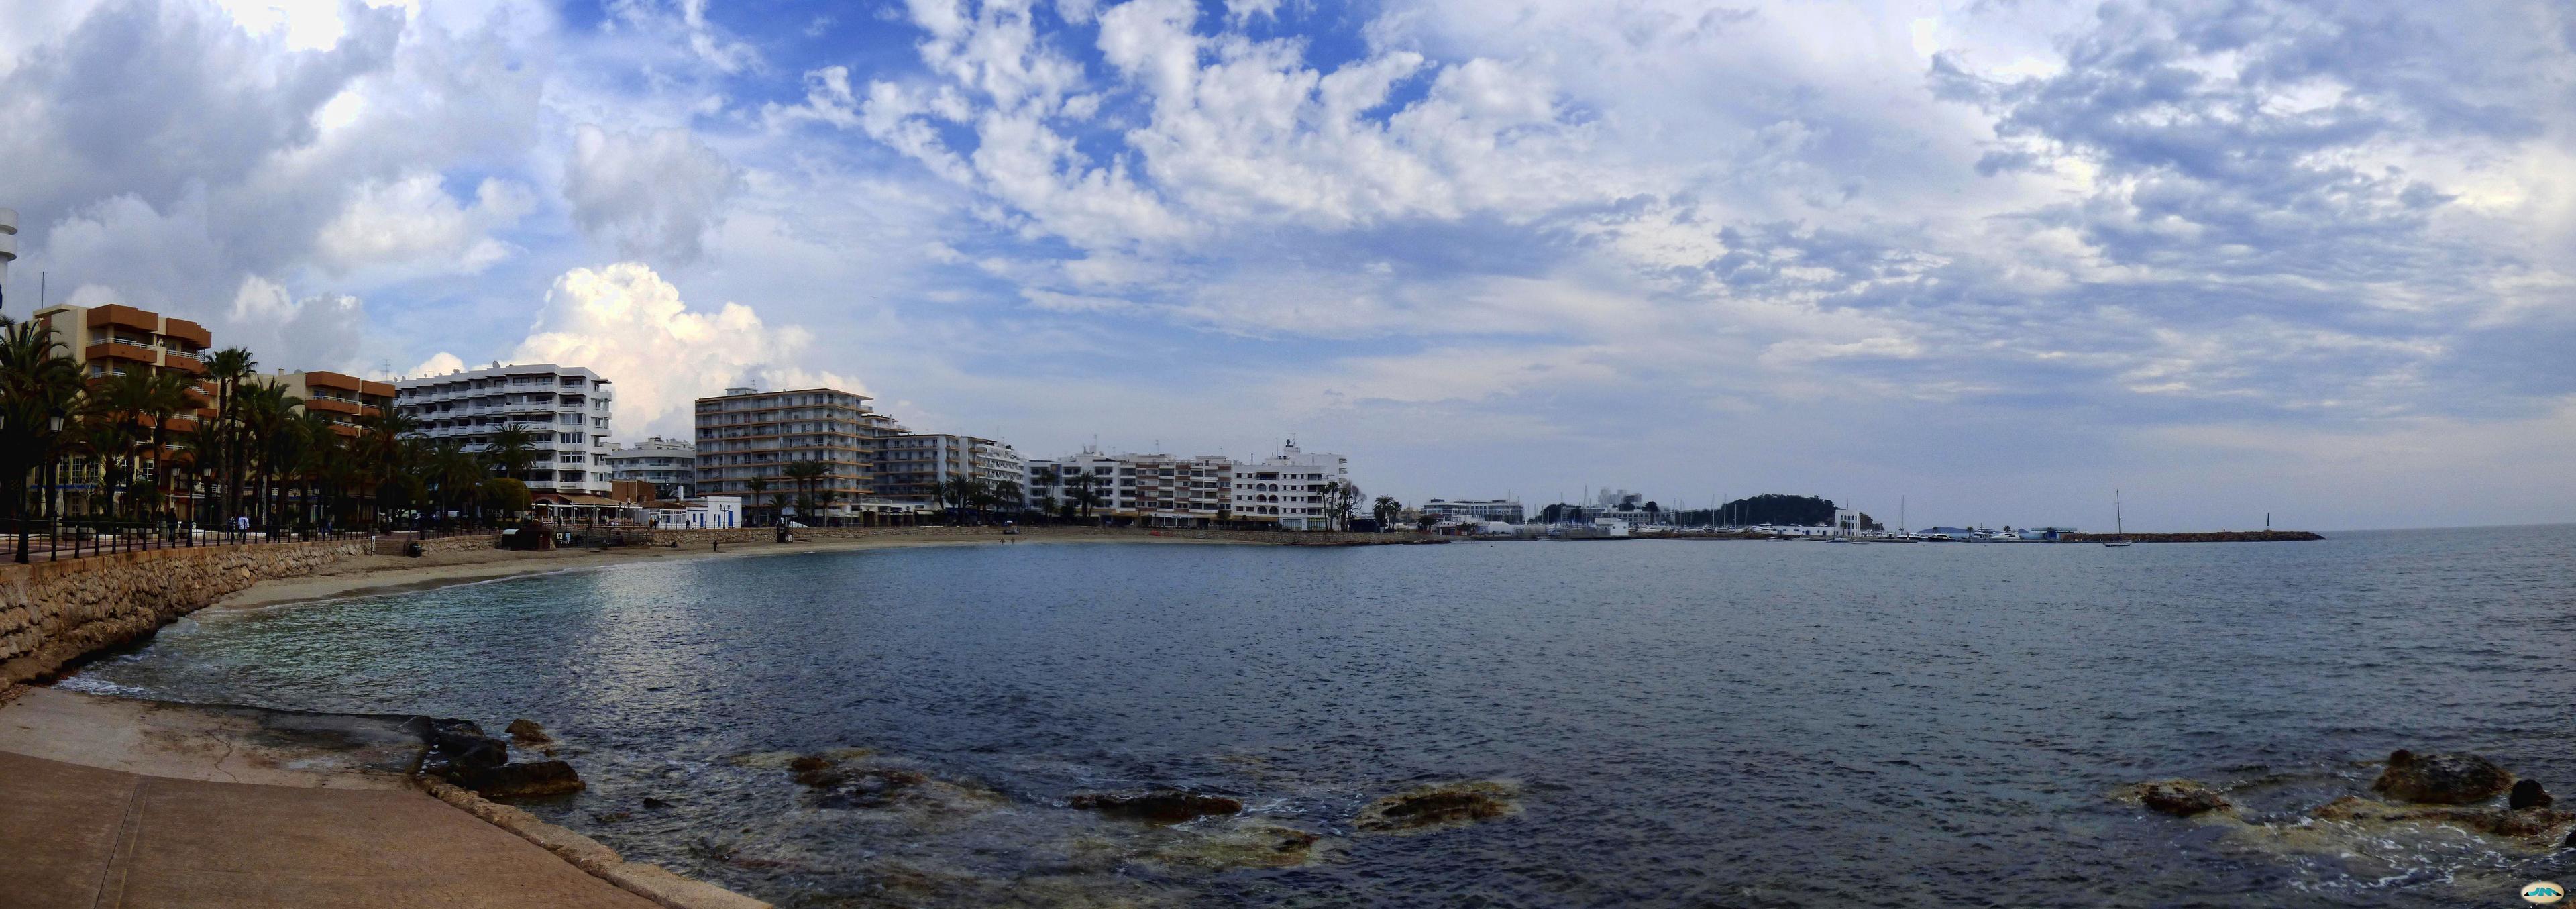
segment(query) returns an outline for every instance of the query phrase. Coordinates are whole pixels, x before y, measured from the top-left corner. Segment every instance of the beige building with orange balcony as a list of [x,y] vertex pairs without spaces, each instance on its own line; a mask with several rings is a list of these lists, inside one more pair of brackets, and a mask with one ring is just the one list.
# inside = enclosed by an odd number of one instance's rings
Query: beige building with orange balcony
[[[181,435],[194,433],[200,419],[213,419],[214,387],[202,379],[211,334],[200,324],[121,304],[90,307],[62,304],[39,309],[30,318],[49,327],[88,380],[96,382],[137,370],[176,372],[198,378],[189,397],[196,410],[176,415],[166,428],[173,434],[169,454],[180,455],[187,447]],[[96,463],[74,463],[71,482],[65,490],[74,492],[99,481]],[[189,490],[173,490],[173,504],[184,514],[188,513]],[[137,481],[146,479],[151,466],[139,465]]]
[[330,371],[310,371],[291,373],[281,371],[275,374],[250,378],[251,383],[283,388],[285,393],[302,400],[302,410],[321,414],[333,424],[334,431],[345,437],[354,437],[362,432],[364,419],[383,415],[392,406],[396,391],[394,384],[369,380]]

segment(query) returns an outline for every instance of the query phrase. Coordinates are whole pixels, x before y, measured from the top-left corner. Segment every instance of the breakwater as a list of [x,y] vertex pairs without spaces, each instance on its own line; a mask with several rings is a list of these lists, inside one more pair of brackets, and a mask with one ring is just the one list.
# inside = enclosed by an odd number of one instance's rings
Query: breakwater
[[2206,532],[2105,534],[2067,534],[2064,539],[2076,542],[2094,542],[2124,539],[2144,543],[2276,542],[2316,541],[2326,539],[2322,535],[2306,531],[2228,531]]
[[164,624],[262,580],[303,575],[345,557],[369,552],[370,541],[357,540],[196,547],[107,554],[86,558],[0,566],[0,689],[48,677],[83,655],[145,636]]

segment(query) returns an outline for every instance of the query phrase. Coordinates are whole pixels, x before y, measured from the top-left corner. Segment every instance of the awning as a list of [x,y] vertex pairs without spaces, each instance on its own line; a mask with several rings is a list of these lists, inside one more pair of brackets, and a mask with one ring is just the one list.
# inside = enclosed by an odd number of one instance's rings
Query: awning
[[627,504],[601,496],[582,494],[543,493],[532,497],[535,503],[558,506],[597,507],[623,507]]

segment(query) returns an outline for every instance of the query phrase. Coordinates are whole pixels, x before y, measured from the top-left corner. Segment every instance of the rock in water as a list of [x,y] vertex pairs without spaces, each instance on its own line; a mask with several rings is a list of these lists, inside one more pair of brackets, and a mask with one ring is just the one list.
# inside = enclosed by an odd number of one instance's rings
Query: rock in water
[[500,799],[545,797],[581,791],[585,786],[570,766],[562,760],[506,764],[494,768],[460,770],[452,774],[458,783],[488,798]]
[[505,727],[505,731],[515,743],[523,747],[535,747],[550,744],[554,741],[542,726],[534,721],[522,718],[513,720]]
[[2390,804],[2355,796],[2344,796],[2313,809],[2310,816],[2320,820],[2379,825],[2407,822],[2418,822],[2454,827],[2506,838],[2528,839],[2550,833],[2560,826],[2576,822],[2576,813],[2540,808],[2509,810],[2492,808],[2428,807]]
[[2510,809],[2519,810],[2530,808],[2545,808],[2554,804],[2554,799],[2537,780],[2523,779],[2515,783],[2510,791],[2508,804]]
[[1361,830],[1375,832],[1410,832],[1438,827],[1455,826],[1501,817],[1517,810],[1517,787],[1498,781],[1469,781],[1456,783],[1435,784],[1377,800],[1364,808],[1354,820],[1354,826]]
[[2511,774],[2484,758],[2473,754],[2432,754],[2416,755],[2404,749],[2391,753],[2387,768],[2373,783],[2374,790],[2404,801],[2432,804],[2466,804],[2483,800],[2506,790],[2514,782]]
[[1161,790],[1144,793],[1101,793],[1079,794],[1067,799],[1068,807],[1097,811],[1109,815],[1166,824],[1181,823],[1203,816],[1236,814],[1244,809],[1242,802],[1234,798],[1175,790]]
[[508,760],[507,744],[486,734],[472,721],[448,719],[417,719],[412,721],[427,747],[422,757],[420,772],[435,775],[450,775],[454,771],[487,769],[504,765]]
[[2204,784],[2194,780],[2177,778],[2139,784],[2134,793],[2144,807],[2178,817],[2190,817],[2209,812],[2230,810],[2234,807],[2230,801]]

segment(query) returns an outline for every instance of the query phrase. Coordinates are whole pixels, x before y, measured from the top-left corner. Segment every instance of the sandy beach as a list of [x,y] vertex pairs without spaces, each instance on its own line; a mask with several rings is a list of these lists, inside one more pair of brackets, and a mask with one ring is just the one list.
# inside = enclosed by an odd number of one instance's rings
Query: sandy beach
[[371,555],[344,559],[310,575],[265,581],[213,603],[211,609],[255,609],[294,603],[421,590],[514,576],[570,570],[601,569],[630,563],[678,559],[733,558],[820,552],[965,545],[1015,545],[1049,543],[1121,543],[1215,545],[1262,545],[1245,541],[1148,534],[1054,533],[1047,528],[1025,528],[1021,535],[1003,536],[991,528],[959,528],[953,533],[924,533],[869,538],[801,540],[784,544],[767,541],[675,548],[569,549],[544,552],[526,552],[486,549],[433,553],[417,558],[389,555]]

